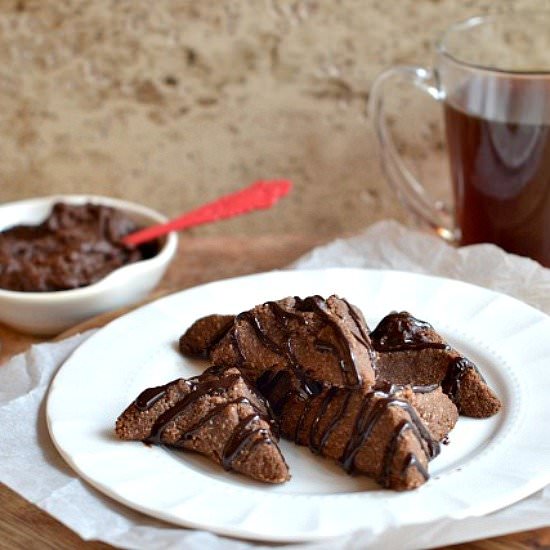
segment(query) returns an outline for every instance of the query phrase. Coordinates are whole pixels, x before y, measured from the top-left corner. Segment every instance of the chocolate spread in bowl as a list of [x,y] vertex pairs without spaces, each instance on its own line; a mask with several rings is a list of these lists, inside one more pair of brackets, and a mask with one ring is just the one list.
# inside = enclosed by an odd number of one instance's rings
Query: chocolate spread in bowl
[[121,243],[121,238],[139,228],[137,224],[120,211],[110,207],[94,204],[74,205],[57,202],[48,218],[39,225],[18,225],[0,233],[0,288],[17,291],[38,292],[69,290],[93,284],[121,266],[154,256],[158,251],[158,245],[154,243],[137,248],[128,247]]

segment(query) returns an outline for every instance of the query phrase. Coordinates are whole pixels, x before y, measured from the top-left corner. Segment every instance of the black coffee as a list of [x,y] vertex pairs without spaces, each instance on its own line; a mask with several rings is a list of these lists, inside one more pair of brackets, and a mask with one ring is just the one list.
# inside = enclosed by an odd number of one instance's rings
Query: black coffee
[[448,98],[445,107],[446,126],[456,206],[456,221],[461,230],[461,244],[488,242],[495,243],[510,252],[530,257],[550,267],[550,82],[513,81],[495,78],[490,83],[473,81],[458,93]]

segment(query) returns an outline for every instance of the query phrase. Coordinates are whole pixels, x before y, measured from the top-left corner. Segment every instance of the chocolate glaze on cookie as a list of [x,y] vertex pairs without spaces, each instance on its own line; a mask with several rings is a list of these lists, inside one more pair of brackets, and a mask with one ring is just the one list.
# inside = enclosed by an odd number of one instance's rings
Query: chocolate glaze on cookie
[[156,445],[167,445],[181,449],[197,451],[222,465],[225,470],[234,470],[264,482],[281,483],[289,479],[288,468],[277,445],[278,434],[275,421],[265,400],[255,392],[237,369],[212,367],[199,376],[189,379],[178,379],[164,385],[144,390],[128,408],[121,414],[116,423],[116,433],[120,439],[137,440]]
[[455,404],[462,415],[482,418],[492,416],[498,412],[501,406],[500,400],[487,384],[475,364],[449,345],[435,330],[429,323],[419,320],[407,312],[392,312],[380,321],[378,326],[371,333],[372,342],[377,352],[377,368],[378,380],[390,381],[395,384],[416,385],[438,384]]
[[[180,349],[184,354],[207,357],[214,364],[239,367],[254,382],[267,370],[289,370],[306,395],[317,394],[325,383],[354,388],[371,387],[375,381],[375,351],[371,344],[367,329],[359,313],[348,302],[335,296],[324,299],[319,296],[313,296],[306,298],[291,297],[276,301],[270,301],[243,312],[235,317],[232,326],[216,329],[216,325],[222,326],[221,316],[209,316],[195,322],[180,339]],[[200,339],[197,334],[199,325],[205,326],[208,337]]]
[[381,320],[379,324],[370,335],[375,349],[380,352],[416,350],[427,349],[445,349],[449,347],[442,341],[438,341],[433,336],[433,328],[429,323],[420,320],[414,317],[407,312],[392,312]]
[[[428,479],[427,465],[429,460],[439,453],[439,445],[409,400],[414,397],[410,390],[387,391],[331,387],[325,388],[317,395],[305,397],[292,388],[292,379],[279,371],[273,374],[266,373],[258,380],[257,387],[278,410],[283,435],[301,445],[308,446],[313,453],[337,460],[347,472],[367,475],[376,479],[382,486],[398,490],[407,490],[419,486]],[[456,410],[449,401],[449,406]]]

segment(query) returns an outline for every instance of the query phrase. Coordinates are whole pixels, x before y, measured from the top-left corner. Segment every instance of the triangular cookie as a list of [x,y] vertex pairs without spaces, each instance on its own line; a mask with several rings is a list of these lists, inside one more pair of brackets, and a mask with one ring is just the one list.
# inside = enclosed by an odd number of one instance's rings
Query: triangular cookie
[[228,470],[233,470],[260,481],[271,483],[282,483],[290,478],[288,468],[278,446],[271,414],[265,400],[255,392],[237,369],[212,367],[199,376],[190,380],[179,379],[162,386],[144,390],[116,421],[116,435],[122,439],[143,441],[154,444],[162,444],[182,449],[195,451],[207,456]]
[[429,460],[439,453],[439,444],[432,436],[413,407],[403,394],[411,391],[403,388],[387,391],[376,389],[372,391],[332,387],[323,389],[319,394],[305,398],[294,389],[292,380],[287,370],[264,374],[258,381],[258,389],[279,408],[282,435],[301,445],[307,446],[315,453],[339,461],[348,472],[362,474],[375,478],[382,486],[396,490],[407,490],[415,488],[424,483],[429,477],[427,469]]
[[[220,340],[221,316],[212,316],[198,320],[180,339],[180,349],[185,353],[193,350],[193,355],[208,356],[213,364],[239,367],[253,382],[267,370],[290,370],[307,393],[317,393],[320,384],[336,385],[351,388],[370,388],[375,382],[374,360],[375,356],[361,313],[346,301],[335,296],[324,299],[318,295],[302,299],[297,297],[268,302],[236,316],[233,324]],[[196,333],[202,333],[202,350],[195,345],[200,339]]]
[[370,334],[373,345],[377,352],[377,379],[389,381],[396,384],[426,385],[433,384],[441,384],[443,390],[456,405],[460,413],[467,416],[483,418],[496,414],[501,406],[501,402],[484,380],[474,363],[469,360],[445,342],[429,323],[417,319],[407,312],[393,312],[386,316]]

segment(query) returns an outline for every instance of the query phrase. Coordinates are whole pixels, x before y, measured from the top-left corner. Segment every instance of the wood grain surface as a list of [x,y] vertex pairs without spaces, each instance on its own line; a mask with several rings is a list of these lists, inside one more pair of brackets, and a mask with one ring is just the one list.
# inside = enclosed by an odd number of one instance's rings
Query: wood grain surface
[[[320,243],[316,238],[294,235],[272,237],[266,236],[249,238],[241,237],[206,237],[196,238],[186,235],[181,238],[177,257],[157,290],[150,296],[150,300],[171,292],[214,280],[284,267],[312,247]],[[28,502],[4,485],[0,483],[0,549],[49,549],[62,550],[78,548],[93,550],[104,550],[112,546],[96,541],[82,541],[76,534],[46,513]],[[550,548],[550,527],[447,547],[464,550],[495,550],[533,548]],[[22,335],[0,324],[0,365],[10,357],[45,339]],[[133,308],[128,308],[91,319],[58,336],[59,339],[94,327],[99,327]]]

